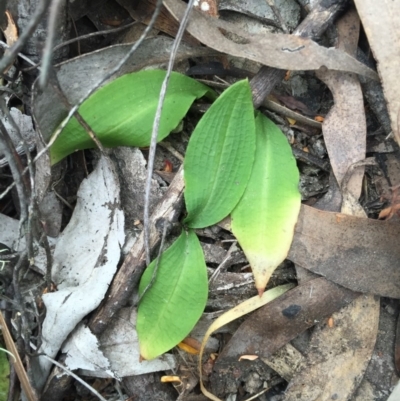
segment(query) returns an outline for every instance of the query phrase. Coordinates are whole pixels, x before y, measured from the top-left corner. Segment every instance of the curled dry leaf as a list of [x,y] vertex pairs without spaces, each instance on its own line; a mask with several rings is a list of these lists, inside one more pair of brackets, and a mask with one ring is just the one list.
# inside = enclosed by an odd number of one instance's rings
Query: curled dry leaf
[[[316,70],[323,68],[334,70],[351,72],[369,77],[373,79],[377,79],[376,73],[349,55],[339,50],[320,46],[312,40],[292,35],[266,33],[250,35],[243,31],[239,31],[235,25],[227,22],[209,17],[193,9],[187,28],[188,31],[201,42],[211,48],[237,57],[241,57],[280,69],[301,70]],[[186,4],[179,0],[165,0],[164,4],[177,20],[181,20],[185,11]],[[226,37],[224,32],[230,32],[236,35],[239,41],[235,42]]]

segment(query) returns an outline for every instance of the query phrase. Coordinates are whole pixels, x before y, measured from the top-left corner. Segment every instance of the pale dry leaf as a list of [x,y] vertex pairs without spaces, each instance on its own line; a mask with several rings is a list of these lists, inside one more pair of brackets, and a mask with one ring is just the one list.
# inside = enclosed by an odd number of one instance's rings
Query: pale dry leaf
[[95,335],[92,334],[89,328],[82,323],[81,322],[68,339],[62,348],[62,352],[67,355],[65,363],[70,370],[83,369],[93,371],[100,370],[109,377],[115,378],[115,376],[111,369],[109,360],[104,355],[99,347],[99,343]]
[[398,67],[400,63],[400,1],[372,0],[355,0],[355,4],[360,17],[367,37],[377,63],[378,71],[381,79],[391,121],[392,130],[397,141],[400,145],[400,130],[399,126],[400,120],[400,88],[398,74]]
[[309,352],[299,371],[291,381],[285,393],[284,401],[296,401],[300,399],[304,401],[347,400],[357,387],[368,364],[374,348],[378,328],[379,312],[379,299],[369,295],[357,298],[352,304],[333,315],[334,321],[339,323],[331,327],[320,325],[315,329],[309,348]]
[[[35,145],[35,136],[36,134],[33,126],[32,117],[29,116],[22,113],[18,108],[12,107],[10,110],[10,114],[19,130],[19,132],[30,150],[34,149]],[[24,148],[22,143],[20,143],[18,132],[15,127],[6,115],[2,120],[6,128],[15,147],[18,154],[24,154]],[[3,167],[8,164],[3,155],[2,149],[0,145],[0,167]]]
[[[170,354],[165,354],[162,356],[149,361],[141,361],[140,356],[137,332],[135,327],[136,325],[137,313],[135,307],[121,309],[115,317],[112,324],[105,330],[99,338],[99,342],[101,351],[110,363],[110,368],[117,377],[123,377],[173,369],[177,366],[176,358]],[[79,366],[85,375],[99,377],[110,377],[105,369],[100,367],[89,370],[83,366]],[[85,344],[81,344],[80,348],[84,345]]]
[[[102,300],[115,273],[120,257],[120,251],[124,241],[124,219],[123,214],[119,207],[119,184],[112,164],[109,159],[102,157],[99,161],[94,171],[82,183],[78,192],[78,200],[72,218],[60,237],[55,248],[52,272],[52,279],[58,287],[58,291],[43,295],[43,300],[46,306],[46,317],[43,323],[42,332],[43,343],[39,350],[54,359],[64,341],[84,316],[96,308]],[[39,387],[43,385],[50,368],[50,363],[44,358],[37,358],[39,365],[35,370]]]
[[[243,31],[237,29],[235,25],[222,20],[209,17],[193,9],[186,29],[201,42],[211,48],[230,55],[255,61],[274,68],[294,70],[317,70],[321,68],[327,68],[333,70],[352,72],[358,74],[364,75],[373,79],[377,79],[377,74],[373,71],[342,51],[332,48],[325,48],[310,39],[292,35],[266,33],[250,35]],[[165,0],[164,4],[177,20],[181,20],[186,8],[186,4],[179,0]],[[227,38],[226,32],[234,34],[237,38],[235,42]]]

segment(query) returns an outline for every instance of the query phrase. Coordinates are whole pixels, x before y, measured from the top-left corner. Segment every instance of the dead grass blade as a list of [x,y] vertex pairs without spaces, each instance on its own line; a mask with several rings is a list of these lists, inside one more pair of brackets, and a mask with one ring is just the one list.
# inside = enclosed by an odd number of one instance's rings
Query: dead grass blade
[[221,353],[215,366],[215,370],[224,370],[227,364],[236,363],[241,355],[257,355],[261,358],[269,358],[279,349],[301,333],[314,325],[316,321],[322,321],[336,311],[352,302],[358,294],[330,282],[323,278],[317,278],[294,288],[255,312],[239,327]]
[[0,312],[0,324],[3,335],[6,345],[7,350],[14,356],[11,358],[11,362],[14,366],[21,384],[23,390],[26,396],[29,401],[38,401],[38,397],[36,395],[34,390],[31,385],[26,372],[19,355],[13,340],[10,332],[7,326],[1,311]]

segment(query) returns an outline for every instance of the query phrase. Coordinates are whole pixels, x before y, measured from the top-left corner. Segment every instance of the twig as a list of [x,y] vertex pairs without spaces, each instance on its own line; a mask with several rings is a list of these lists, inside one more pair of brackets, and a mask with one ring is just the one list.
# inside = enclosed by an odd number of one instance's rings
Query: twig
[[[71,376],[95,395],[102,401],[108,401],[103,397],[91,386],[63,365],[57,361],[50,357],[45,354],[39,354],[43,357],[48,360],[55,365],[66,372],[67,374]],[[35,351],[37,348],[35,345],[31,343],[30,345]]]
[[[135,25],[140,21],[135,21],[120,27],[95,32],[84,35],[79,36],[69,40],[63,42],[53,47],[52,51],[54,52],[68,45],[87,39],[98,36],[102,36],[105,35],[120,32]],[[41,65],[41,61],[37,63],[33,63],[33,61],[29,60],[32,66],[21,69],[22,72],[27,72],[39,67]]]
[[146,264],[150,265],[150,255],[149,234],[150,230],[149,225],[149,218],[151,183],[153,173],[155,154],[157,143],[157,139],[163,105],[169,80],[170,76],[179,46],[188,22],[189,16],[195,0],[190,0],[186,9],[172,48],[166,75],[162,84],[158,105],[153,125],[148,162],[146,186],[145,191],[144,216],[144,236],[146,256]]
[[57,28],[57,18],[59,14],[60,7],[64,2],[64,0],[52,0],[50,7],[49,19],[47,32],[47,36],[43,52],[42,61],[42,68],[40,73],[39,82],[39,86],[42,90],[46,86],[48,79],[49,69],[51,64],[53,53],[53,45]]
[[161,259],[163,251],[164,251],[164,244],[167,232],[167,228],[169,223],[165,220],[163,222],[163,230],[161,238],[161,242],[156,260],[155,265],[150,282],[148,284],[143,291],[139,296],[137,304],[139,305],[141,301],[146,293],[152,286],[156,278],[157,273]]
[[23,175],[23,167],[19,156],[16,151],[13,143],[11,139],[8,134],[6,127],[4,125],[2,120],[0,118],[0,142],[3,146],[3,151],[8,162],[13,176],[14,181],[16,185],[19,199],[20,207],[20,220],[23,222],[27,221],[28,215],[28,206],[27,195],[29,192],[29,184],[25,179]]
[[22,32],[18,39],[12,47],[4,55],[2,59],[0,59],[0,73],[4,73],[5,71],[12,63],[24,46],[26,42],[31,36],[47,10],[50,0],[43,0],[39,2],[37,7],[28,24],[26,29]]
[[[34,61],[33,61],[25,55],[24,54],[19,52],[17,55],[17,56],[21,58],[30,64],[34,67],[36,68],[36,65]],[[0,44],[3,48],[8,49],[10,48],[10,46],[4,42],[0,40]]]
[[229,266],[229,262],[231,261],[232,254],[236,249],[237,251],[237,245],[236,247],[237,242],[235,239],[234,241],[231,245],[226,255],[226,256],[220,264],[215,270],[211,276],[209,280],[209,285],[211,285],[213,281],[217,278],[222,270]]
[[22,387],[24,391],[25,395],[29,401],[37,401],[38,398],[33,389],[30,383],[26,372],[24,368],[21,360],[13,340],[10,332],[7,326],[1,311],[0,312],[0,324],[2,331],[3,337],[7,348],[10,352],[13,355],[14,359],[12,363],[16,371]]

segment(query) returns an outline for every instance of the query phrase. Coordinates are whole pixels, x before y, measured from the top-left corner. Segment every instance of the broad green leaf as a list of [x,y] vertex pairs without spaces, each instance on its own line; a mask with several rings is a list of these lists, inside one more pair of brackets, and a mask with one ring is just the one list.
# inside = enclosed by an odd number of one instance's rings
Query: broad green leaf
[[185,191],[184,195],[188,215],[184,222],[191,228],[202,228],[216,223],[226,217],[236,205],[243,193],[249,179],[254,159],[255,143],[255,131],[254,114],[251,91],[247,79],[236,83],[226,90],[214,103],[199,122],[190,139],[184,163]]
[[252,268],[255,279],[256,287],[261,295],[275,268],[286,258],[292,241],[301,203],[301,197],[298,189],[299,175],[298,169],[289,144],[285,136],[275,124],[259,112],[256,118],[256,153],[252,173],[248,184],[243,196],[231,215],[232,219],[232,230],[239,242]]
[[[149,146],[153,123],[158,103],[162,83],[165,77],[166,72],[161,70],[146,70],[122,76],[101,88],[86,100],[79,108],[79,112],[105,147],[126,146]],[[173,72],[171,75],[161,117],[158,140],[162,140],[175,128],[186,114],[194,100],[212,92],[204,85],[190,78],[178,73]],[[94,143],[76,119],[72,118],[50,149],[51,161],[53,165],[76,150],[94,147]]]
[[155,260],[150,264],[142,276],[139,288],[139,294],[145,293],[138,307],[137,327],[141,356],[147,360],[152,359],[166,352],[176,345],[186,337],[196,324],[204,310],[208,294],[207,270],[202,249],[196,234],[192,231],[184,231],[171,247],[163,253],[153,283],[148,287],[151,282],[155,265]]

